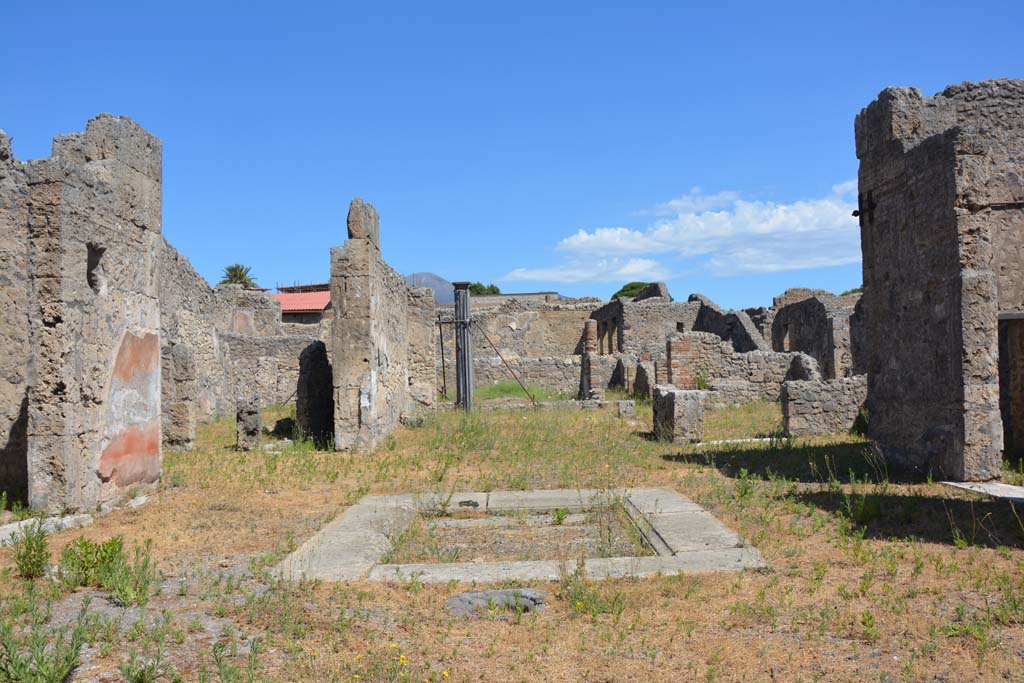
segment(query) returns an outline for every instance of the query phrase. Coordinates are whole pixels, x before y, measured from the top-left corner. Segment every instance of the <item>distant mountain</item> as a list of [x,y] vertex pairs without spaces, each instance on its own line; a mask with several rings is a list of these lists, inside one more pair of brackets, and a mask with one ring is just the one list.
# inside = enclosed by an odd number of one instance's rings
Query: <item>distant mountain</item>
[[433,273],[425,272],[420,272],[405,276],[405,282],[411,286],[422,287],[429,287],[434,291],[435,301],[438,304],[454,304],[454,293],[452,283],[441,277]]

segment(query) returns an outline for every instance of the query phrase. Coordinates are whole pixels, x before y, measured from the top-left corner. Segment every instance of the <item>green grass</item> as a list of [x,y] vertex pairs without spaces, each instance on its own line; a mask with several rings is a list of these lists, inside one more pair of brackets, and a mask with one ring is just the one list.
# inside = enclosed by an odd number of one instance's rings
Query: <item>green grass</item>
[[[485,400],[511,397],[520,398],[528,398],[522,387],[515,380],[504,380],[475,388],[475,395],[478,400]],[[568,395],[548,388],[527,383],[526,387],[535,400],[542,401],[564,400],[572,398]]]

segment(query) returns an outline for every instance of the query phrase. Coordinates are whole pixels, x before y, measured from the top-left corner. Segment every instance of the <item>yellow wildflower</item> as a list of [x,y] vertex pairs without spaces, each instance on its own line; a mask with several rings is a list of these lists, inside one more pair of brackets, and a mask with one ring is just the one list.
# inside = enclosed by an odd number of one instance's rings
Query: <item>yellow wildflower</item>
[[397,643],[393,642],[390,644],[390,648],[394,649],[397,648]]
[[445,669],[442,673],[442,675],[444,678],[448,678],[449,676],[449,672],[446,670]]
[[399,658],[400,664],[404,665],[407,661],[406,655],[405,654],[401,654]]

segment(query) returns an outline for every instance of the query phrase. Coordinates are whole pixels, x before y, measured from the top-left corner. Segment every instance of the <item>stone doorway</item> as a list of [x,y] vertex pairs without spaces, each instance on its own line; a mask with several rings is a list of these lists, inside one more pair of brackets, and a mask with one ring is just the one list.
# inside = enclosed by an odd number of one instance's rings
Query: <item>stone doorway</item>
[[1004,448],[1007,455],[1017,458],[1024,456],[1024,317],[1019,318],[1005,319],[999,320],[999,365],[1000,407],[1004,429]]

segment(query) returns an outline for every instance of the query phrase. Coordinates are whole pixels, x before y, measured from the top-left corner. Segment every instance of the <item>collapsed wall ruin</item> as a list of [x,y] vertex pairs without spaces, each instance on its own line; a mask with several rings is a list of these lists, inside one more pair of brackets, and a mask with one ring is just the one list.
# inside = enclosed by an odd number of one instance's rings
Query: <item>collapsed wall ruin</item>
[[854,316],[855,308],[860,298],[859,294],[837,296],[825,290],[789,290],[774,300],[766,318],[766,333],[769,337],[771,348],[776,351],[800,351],[814,357],[826,379],[836,379],[863,373],[859,349],[852,341],[857,335],[858,318]]
[[1019,380],[1024,357],[1015,343],[1024,322],[1024,186],[1024,81],[1003,79],[952,86],[931,98],[912,88],[887,88],[855,118],[856,152],[860,160],[858,201],[863,255],[865,332],[867,351],[869,433],[894,465],[959,480],[984,480],[1000,476],[1005,433],[1010,441],[1021,439],[1024,409]]
[[52,157],[21,163],[12,157],[9,137],[0,133],[0,247],[2,254],[3,352],[0,356],[0,414],[6,443],[0,456],[0,489],[27,499],[33,508],[46,511],[89,510],[130,484],[156,481],[161,471],[161,427],[160,404],[161,364],[157,267],[161,238],[161,142],[128,119],[103,114],[89,121],[85,132],[54,137]]

